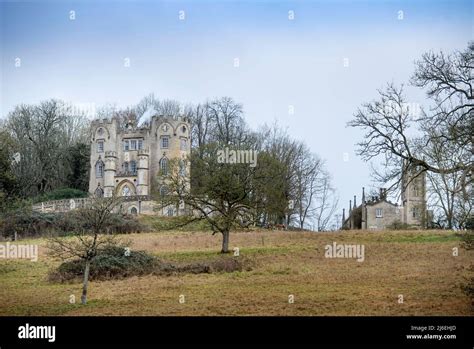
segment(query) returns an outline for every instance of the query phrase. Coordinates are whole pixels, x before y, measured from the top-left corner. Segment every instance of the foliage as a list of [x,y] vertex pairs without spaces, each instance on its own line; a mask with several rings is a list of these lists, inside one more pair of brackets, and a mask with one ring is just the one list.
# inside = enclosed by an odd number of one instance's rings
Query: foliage
[[33,198],[33,202],[36,203],[49,201],[66,199],[77,198],[84,198],[88,197],[88,192],[77,189],[71,188],[62,188],[60,189],[56,189],[52,191],[46,193]]
[[[96,257],[91,261],[89,275],[90,280],[94,280],[114,278],[120,278],[137,275],[144,275],[153,272],[156,261],[154,257],[143,251],[132,251],[120,246],[116,246],[112,245],[101,248]],[[84,259],[73,259],[62,263],[56,270],[50,273],[49,278],[52,281],[66,281],[82,277],[84,270]]]

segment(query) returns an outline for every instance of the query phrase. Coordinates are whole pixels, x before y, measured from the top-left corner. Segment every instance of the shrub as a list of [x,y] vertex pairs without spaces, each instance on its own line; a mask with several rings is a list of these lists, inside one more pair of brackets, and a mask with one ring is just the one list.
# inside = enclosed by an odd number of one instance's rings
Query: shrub
[[[216,260],[179,264],[163,261],[143,251],[133,251],[127,256],[123,247],[111,246],[101,249],[98,255],[91,261],[89,279],[94,280],[114,279],[151,274],[160,275],[171,275],[183,273],[198,274],[205,273],[222,272],[247,271],[252,269],[253,263],[248,259],[241,257],[237,258],[233,257],[221,257]],[[57,269],[49,272],[49,280],[52,282],[62,282],[81,279],[84,271],[84,260],[76,259],[69,261],[63,262]]]
[[76,198],[83,198],[88,197],[88,193],[77,189],[69,188],[64,188],[60,189],[57,189],[38,196],[33,199],[34,204],[35,203],[48,201],[57,200]]
[[12,238],[16,235],[18,237],[22,237],[39,236],[44,234],[48,234],[55,231],[57,223],[59,219],[58,215],[51,213],[42,213],[34,211],[29,208],[22,208],[4,213],[0,222],[0,235],[4,238]]
[[191,223],[185,225],[186,221],[189,220],[189,217],[181,216],[173,217],[151,216],[142,216],[141,221],[155,231],[177,230],[180,231],[210,231],[211,227],[206,220],[195,221]]
[[395,230],[409,230],[414,228],[408,224],[404,223],[403,223],[400,221],[394,221],[393,223],[387,226],[388,229]]
[[[152,256],[143,251],[130,251],[129,255],[126,255],[126,251],[123,247],[113,246],[109,246],[99,251],[98,255],[91,261],[90,269],[89,280],[94,280],[116,278],[120,278],[137,275],[143,275],[152,273],[155,269],[157,260]],[[49,274],[50,281],[67,281],[81,278],[84,270],[84,260],[76,259],[69,261],[63,262],[57,269]]]
[[[50,235],[61,236],[65,236],[82,229],[88,229],[89,222],[84,221],[80,210],[76,210],[63,213],[44,213],[35,211],[30,208],[20,208],[20,209],[9,211],[4,213],[0,221],[0,235],[4,238],[13,238],[16,234],[19,238],[32,237],[38,237]],[[135,217],[131,215],[113,214],[110,220],[105,228],[104,233],[111,233],[122,234],[142,232],[147,230],[147,227],[139,222]]]

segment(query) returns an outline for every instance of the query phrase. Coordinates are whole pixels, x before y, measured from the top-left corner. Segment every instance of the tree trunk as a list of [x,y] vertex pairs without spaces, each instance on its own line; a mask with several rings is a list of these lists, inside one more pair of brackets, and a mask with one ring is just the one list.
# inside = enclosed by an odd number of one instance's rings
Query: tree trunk
[[87,302],[87,294],[88,282],[90,267],[90,260],[86,260],[84,272],[83,281],[83,286],[81,300],[81,302],[84,306]]
[[229,253],[228,244],[229,246],[229,237],[230,233],[227,229],[227,231],[222,232],[223,237],[221,253]]

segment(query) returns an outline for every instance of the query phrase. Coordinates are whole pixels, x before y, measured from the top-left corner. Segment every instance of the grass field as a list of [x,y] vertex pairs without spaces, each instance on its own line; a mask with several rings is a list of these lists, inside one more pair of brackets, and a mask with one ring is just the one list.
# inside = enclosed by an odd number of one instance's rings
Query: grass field
[[[85,306],[69,303],[71,293],[80,299],[81,283],[53,284],[47,281],[47,271],[59,264],[45,255],[45,239],[23,240],[18,243],[38,244],[40,253],[38,262],[0,259],[0,315],[468,315],[473,313],[470,300],[459,288],[470,274],[469,267],[472,263],[473,252],[459,249],[459,256],[453,256],[453,247],[458,247],[460,242],[453,232],[422,231],[309,233],[295,232],[257,231],[231,233],[231,247],[239,247],[241,255],[254,259],[256,264],[252,271],[227,273],[169,276],[147,276],[89,283],[89,303]],[[196,261],[217,258],[221,239],[206,232],[163,232],[126,235],[133,242],[132,249],[145,250],[170,261]],[[335,242],[339,244],[363,244],[365,248],[365,262],[358,262],[354,259],[324,258],[325,245]],[[289,295],[294,295],[294,303],[289,303]],[[403,295],[403,304],[398,303],[399,295]],[[179,303],[180,295],[184,295],[184,303]]]

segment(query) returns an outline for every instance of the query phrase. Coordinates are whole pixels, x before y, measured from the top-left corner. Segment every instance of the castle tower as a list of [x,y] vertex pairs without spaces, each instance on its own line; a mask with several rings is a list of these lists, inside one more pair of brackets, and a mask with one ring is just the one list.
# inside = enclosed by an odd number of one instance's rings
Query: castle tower
[[104,197],[110,197],[114,194],[115,185],[114,181],[116,173],[116,169],[117,153],[113,151],[107,151],[105,154],[105,159],[104,182]]
[[149,166],[149,155],[148,151],[144,150],[140,150],[138,153],[137,180],[138,181],[137,188],[137,195],[149,195],[149,182],[148,178]]
[[426,172],[415,166],[411,166],[409,167],[404,164],[402,176],[402,195],[401,195],[403,206],[403,221],[405,224],[417,226],[423,229],[426,227]]

